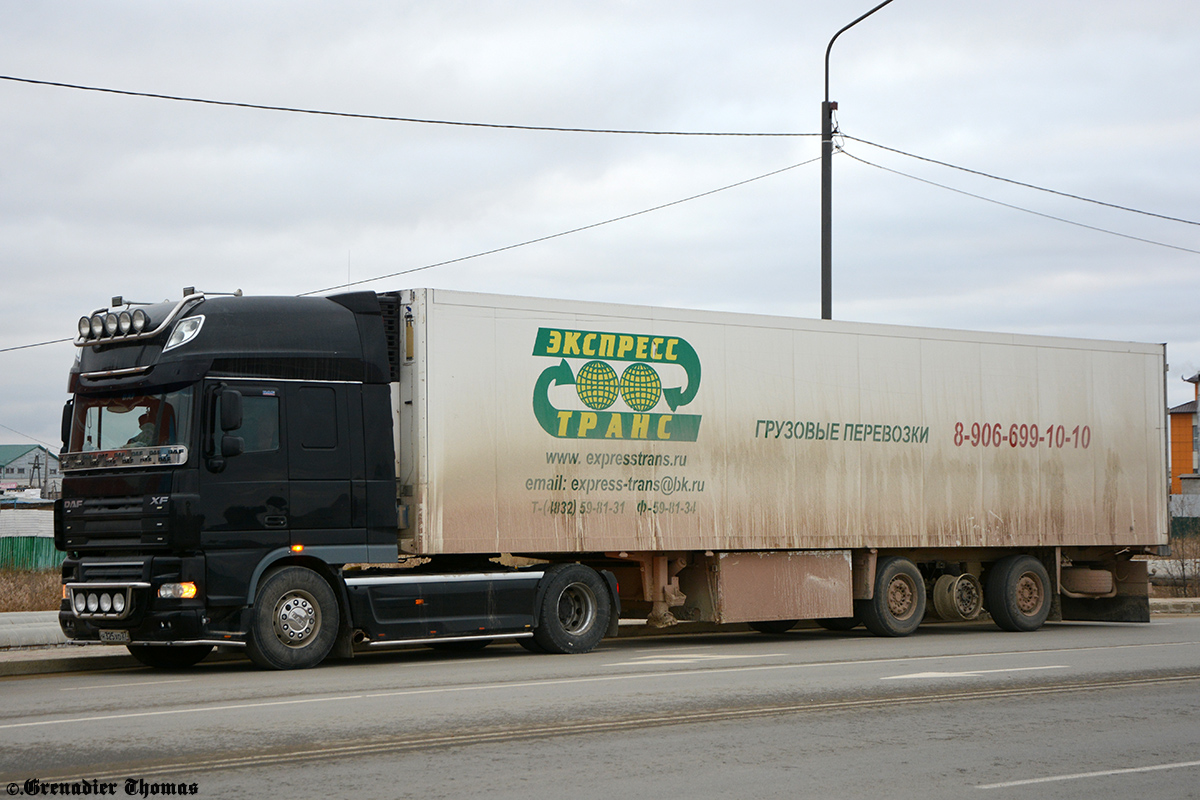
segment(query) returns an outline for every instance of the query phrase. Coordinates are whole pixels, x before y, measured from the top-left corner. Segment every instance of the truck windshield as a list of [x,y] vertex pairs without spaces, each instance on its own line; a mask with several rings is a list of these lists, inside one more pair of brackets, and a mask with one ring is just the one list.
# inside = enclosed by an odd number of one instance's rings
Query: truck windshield
[[192,386],[179,390],[157,394],[129,394],[97,396],[76,395],[69,447],[69,452],[105,451],[128,448],[184,445],[188,444],[192,415],[193,391]]

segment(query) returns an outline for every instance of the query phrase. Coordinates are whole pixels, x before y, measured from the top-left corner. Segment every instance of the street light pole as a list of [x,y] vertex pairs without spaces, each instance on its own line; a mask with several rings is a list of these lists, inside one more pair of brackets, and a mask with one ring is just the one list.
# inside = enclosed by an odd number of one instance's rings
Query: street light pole
[[825,55],[824,86],[824,99],[821,105],[821,178],[822,182],[821,213],[821,289],[822,319],[832,320],[832,209],[831,186],[832,182],[833,124],[832,116],[838,104],[829,100],[829,67],[830,53],[835,40],[844,32],[889,4],[894,0],[886,0],[839,30],[830,40]]

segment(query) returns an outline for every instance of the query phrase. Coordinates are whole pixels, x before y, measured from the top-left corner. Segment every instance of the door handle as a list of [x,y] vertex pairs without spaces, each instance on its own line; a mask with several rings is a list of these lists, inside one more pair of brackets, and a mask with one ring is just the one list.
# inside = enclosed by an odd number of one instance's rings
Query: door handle
[[287,524],[287,517],[283,515],[269,515],[264,518],[264,524],[268,527],[285,527]]

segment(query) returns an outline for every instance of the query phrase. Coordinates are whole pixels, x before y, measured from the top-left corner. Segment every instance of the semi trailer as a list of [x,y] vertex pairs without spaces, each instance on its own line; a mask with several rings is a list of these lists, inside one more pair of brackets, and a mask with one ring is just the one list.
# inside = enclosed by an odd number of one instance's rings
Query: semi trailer
[[80,319],[62,424],[62,498],[56,503],[55,544],[65,553],[60,625],[71,642],[124,643],[138,660],[155,667],[189,666],[218,646],[242,648],[260,668],[302,668],[364,649],[422,644],[467,649],[510,640],[534,652],[583,653],[617,633],[621,617],[660,627],[704,621],[782,633],[805,619],[837,631],[862,626],[880,637],[909,635],[925,620],[991,619],[1005,631],[1034,631],[1049,619],[1149,620],[1146,558],[1163,553],[1167,542],[1165,347],[1158,345],[957,331],[418,289],[311,297],[213,295],[186,289],[180,301],[136,306],[119,298]]

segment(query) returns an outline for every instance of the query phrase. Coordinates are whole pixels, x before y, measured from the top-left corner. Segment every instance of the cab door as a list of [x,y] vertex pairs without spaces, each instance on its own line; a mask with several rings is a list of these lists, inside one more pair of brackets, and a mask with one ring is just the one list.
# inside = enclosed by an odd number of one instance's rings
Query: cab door
[[292,545],[365,545],[365,489],[360,441],[351,436],[351,412],[362,407],[351,402],[359,397],[361,388],[353,383],[289,383],[287,390],[288,475],[291,488],[291,517]]
[[[291,512],[282,387],[278,384],[237,381],[210,384],[205,393],[206,410],[200,468],[200,493],[204,506],[201,541],[206,557],[208,574],[207,589],[210,602],[215,605],[236,605],[245,602],[248,580],[263,556],[270,552],[290,545],[289,527]],[[220,388],[235,388],[242,396],[242,425],[226,433],[220,430]],[[243,439],[243,453],[228,457],[221,456],[221,439],[225,433]]]

